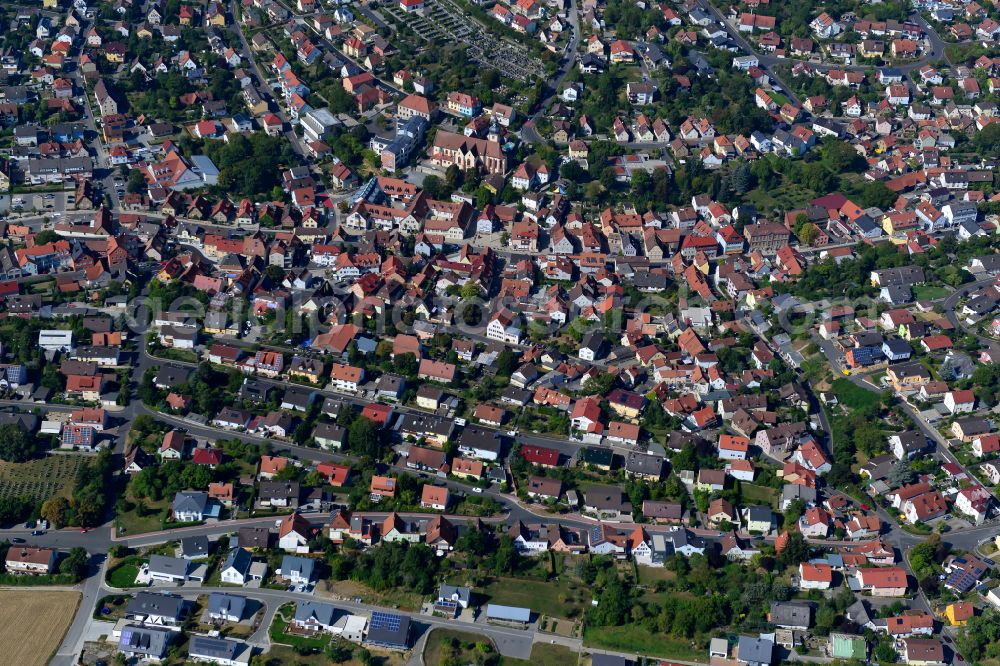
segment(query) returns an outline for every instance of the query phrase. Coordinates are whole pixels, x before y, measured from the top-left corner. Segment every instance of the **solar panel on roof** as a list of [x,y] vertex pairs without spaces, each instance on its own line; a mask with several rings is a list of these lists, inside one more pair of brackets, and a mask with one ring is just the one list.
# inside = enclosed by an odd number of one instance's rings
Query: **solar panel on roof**
[[370,629],[387,629],[390,631],[399,631],[401,622],[401,616],[378,611],[372,613]]

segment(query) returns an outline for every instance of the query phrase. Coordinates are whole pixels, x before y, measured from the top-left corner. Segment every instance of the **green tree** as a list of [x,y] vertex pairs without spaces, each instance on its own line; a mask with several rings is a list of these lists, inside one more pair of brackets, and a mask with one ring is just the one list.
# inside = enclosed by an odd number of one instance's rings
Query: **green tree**
[[802,226],[801,228],[797,233],[800,241],[805,245],[812,245],[819,233],[819,228],[814,224],[810,222]]
[[126,189],[128,193],[137,194],[145,192],[147,186],[145,178],[141,170],[137,169],[133,169],[129,172]]
[[619,626],[625,623],[629,616],[632,604],[630,596],[624,584],[617,575],[613,575],[605,584],[598,597],[598,605],[591,608],[588,617],[589,622],[601,626]]
[[492,559],[492,568],[495,574],[499,575],[512,574],[518,569],[520,556],[514,545],[512,538],[505,533],[501,538]]
[[393,369],[397,372],[405,377],[410,378],[416,377],[419,367],[415,354],[411,352],[409,352],[396,356],[393,360]]
[[885,210],[892,206],[898,196],[894,191],[890,189],[881,181],[874,181],[866,184],[863,189],[861,198],[862,202],[865,207],[876,207]]
[[439,176],[433,175],[428,175],[423,181],[422,188],[427,197],[433,199],[439,199],[445,194],[445,184]]
[[779,559],[786,567],[791,566],[795,566],[808,560],[810,556],[810,548],[800,531],[793,531],[789,533],[789,538],[779,555]]
[[69,502],[65,497],[59,496],[55,496],[45,501],[42,506],[40,513],[41,517],[50,522],[56,529],[66,525],[70,510],[70,506]]
[[76,581],[82,580],[86,574],[89,557],[87,551],[81,547],[74,547],[60,564],[60,573],[69,575]]
[[33,435],[13,424],[0,425],[0,458],[8,462],[20,463],[26,461],[37,453],[37,442]]
[[43,245],[57,241],[61,239],[61,236],[53,230],[49,229],[45,229],[34,235],[34,245]]
[[783,514],[784,526],[787,529],[791,529],[797,522],[804,513],[806,507],[804,501],[800,499],[795,499],[790,502]]
[[497,371],[497,375],[501,376],[508,377],[515,371],[517,359],[513,352],[508,349],[504,349],[497,357],[495,364]]
[[334,663],[342,663],[351,659],[352,651],[350,648],[339,642],[331,641],[324,650],[325,656]]
[[205,465],[186,464],[180,475],[180,482],[186,488],[201,490],[206,490],[209,484],[212,480],[212,471]]
[[10,525],[14,523],[22,521],[30,515],[34,506],[34,501],[27,497],[5,497],[0,499],[0,525]]
[[462,299],[467,300],[473,299],[481,295],[478,284],[474,280],[470,280],[461,286],[460,293]]
[[616,381],[616,375],[606,372],[589,379],[584,385],[580,391],[581,395],[596,395],[603,396],[608,394],[615,385]]
[[883,635],[879,640],[873,652],[873,656],[876,661],[880,663],[893,663],[897,661],[899,656],[895,649],[891,639]]
[[462,172],[456,164],[450,164],[446,171],[445,180],[445,184],[448,193],[455,191],[461,184],[462,176]]
[[753,176],[749,165],[745,162],[741,162],[733,169],[730,175],[730,186],[737,195],[742,195],[753,189]]
[[915,477],[915,473],[912,468],[909,461],[905,459],[896,462],[890,470],[887,479],[887,480],[893,488],[911,483]]
[[382,450],[381,432],[376,424],[368,418],[357,418],[350,426],[348,430],[348,441],[351,450],[357,454],[376,459],[380,457]]

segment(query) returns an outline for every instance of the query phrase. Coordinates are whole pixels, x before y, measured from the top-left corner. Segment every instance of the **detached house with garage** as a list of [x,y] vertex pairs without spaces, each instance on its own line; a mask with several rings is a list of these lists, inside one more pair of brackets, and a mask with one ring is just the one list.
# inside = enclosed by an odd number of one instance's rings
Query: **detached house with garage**
[[182,522],[196,522],[204,520],[207,513],[208,505],[208,497],[207,493],[199,491],[181,491],[176,494],[172,504],[172,514],[175,521]]

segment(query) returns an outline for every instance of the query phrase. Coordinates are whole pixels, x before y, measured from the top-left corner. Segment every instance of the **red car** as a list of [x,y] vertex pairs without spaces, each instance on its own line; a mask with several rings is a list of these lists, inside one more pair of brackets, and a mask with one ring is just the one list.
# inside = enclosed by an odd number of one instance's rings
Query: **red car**
[[81,528],[80,531],[82,533],[86,533],[88,532],[88,528]]

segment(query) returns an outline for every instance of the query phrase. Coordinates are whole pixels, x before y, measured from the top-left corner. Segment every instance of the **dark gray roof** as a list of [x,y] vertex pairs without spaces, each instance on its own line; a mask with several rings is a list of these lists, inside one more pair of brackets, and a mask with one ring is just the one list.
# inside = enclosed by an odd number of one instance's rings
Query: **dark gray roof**
[[404,384],[404,379],[400,376],[386,373],[380,377],[377,383],[377,390],[397,393],[401,391]]
[[664,457],[657,455],[652,455],[639,452],[630,452],[627,457],[625,467],[626,471],[634,474],[651,475],[661,475],[663,470]]
[[172,506],[174,512],[193,512],[204,513],[207,507],[208,497],[207,493],[200,491],[179,491],[175,496]]
[[912,354],[913,349],[908,342],[899,338],[892,338],[884,341],[883,346],[892,354]]
[[439,589],[438,597],[441,599],[451,599],[455,597],[459,600],[465,602],[467,605],[471,598],[471,590],[467,587],[455,586],[446,584],[442,584]]
[[145,627],[133,625],[126,625],[122,630],[121,637],[118,644],[121,651],[131,653],[145,655],[150,657],[161,658],[166,654],[168,646],[175,632],[168,629],[156,627]]
[[816,489],[796,484],[786,484],[782,489],[782,499],[790,501],[797,499],[801,499],[806,502],[815,502],[816,498]]
[[273,386],[262,381],[248,378],[244,382],[240,389],[240,397],[254,401],[266,401],[269,393],[274,390]]
[[787,602],[772,602],[770,608],[770,622],[777,626],[789,628],[794,627],[804,627],[808,628],[810,626],[811,608],[808,603]]
[[163,366],[157,373],[154,382],[157,386],[164,386],[171,388],[178,386],[187,382],[191,374],[190,369],[170,366]]
[[125,611],[127,616],[143,616],[152,615],[179,619],[184,613],[184,600],[179,595],[163,594],[143,591],[138,593],[129,603]]
[[189,648],[189,655],[193,658],[201,658],[213,660],[223,660],[232,661],[247,648],[246,644],[234,640],[196,635],[190,637]]
[[241,596],[214,592],[209,596],[208,603],[208,609],[210,614],[217,615],[225,615],[237,617],[242,617],[246,608],[246,599]]
[[420,414],[407,413],[400,419],[399,426],[399,430],[412,432],[431,433],[435,435],[450,438],[454,430],[455,426],[452,420],[438,417]]
[[266,527],[240,527],[238,534],[238,543],[240,547],[248,549],[255,548],[266,549],[270,543],[271,533]]
[[338,441],[343,441],[347,431],[342,427],[335,424],[323,423],[317,424],[313,434],[313,438],[320,438]]
[[207,537],[203,535],[197,535],[195,536],[185,537],[181,539],[181,552],[183,557],[192,558],[207,557],[209,554],[209,542]]
[[17,426],[19,429],[29,433],[33,432],[38,429],[39,418],[32,414],[2,412],[0,415],[0,425],[5,425],[9,424]]
[[262,500],[284,499],[292,501],[298,500],[300,493],[300,484],[296,481],[261,481],[259,491],[259,498]]
[[366,643],[383,646],[390,648],[408,648],[412,621],[408,616],[376,611],[372,614],[368,633],[365,639]]
[[179,558],[174,558],[155,554],[150,557],[149,568],[150,573],[154,574],[158,573],[175,577],[185,577],[187,573],[190,563],[186,560]]
[[894,284],[912,285],[924,282],[924,275],[923,268],[918,266],[902,266],[904,267],[887,268],[874,271],[879,280],[879,284],[883,286]]
[[737,649],[740,663],[772,663],[773,651],[774,643],[769,639],[759,637],[739,636]]
[[474,449],[499,453],[502,445],[501,439],[497,431],[473,426],[466,426],[463,431],[458,441],[460,448],[468,450]]
[[307,622],[313,619],[320,624],[329,626],[333,624],[337,609],[333,605],[326,603],[306,601],[302,601],[297,604],[294,618],[296,622]]
[[308,580],[312,580],[315,568],[315,559],[286,555],[282,557],[281,568],[281,576],[288,577],[291,572],[298,572],[298,577]]
[[251,564],[251,557],[248,551],[241,547],[237,547],[230,550],[220,570],[225,571],[232,568],[245,575],[249,569]]
[[747,508],[747,515],[748,521],[757,522],[770,521],[773,517],[772,511],[769,506],[761,505],[754,505]]
[[592,666],[633,666],[637,662],[622,656],[594,653],[591,658],[591,662]]
[[620,488],[613,486],[593,486],[585,492],[585,502],[586,506],[601,510],[607,509],[609,510],[630,511],[632,506],[628,503],[623,501],[623,495]]
[[316,392],[312,389],[295,387],[291,387],[285,391],[282,401],[283,404],[288,404],[305,409],[312,403],[316,396]]

